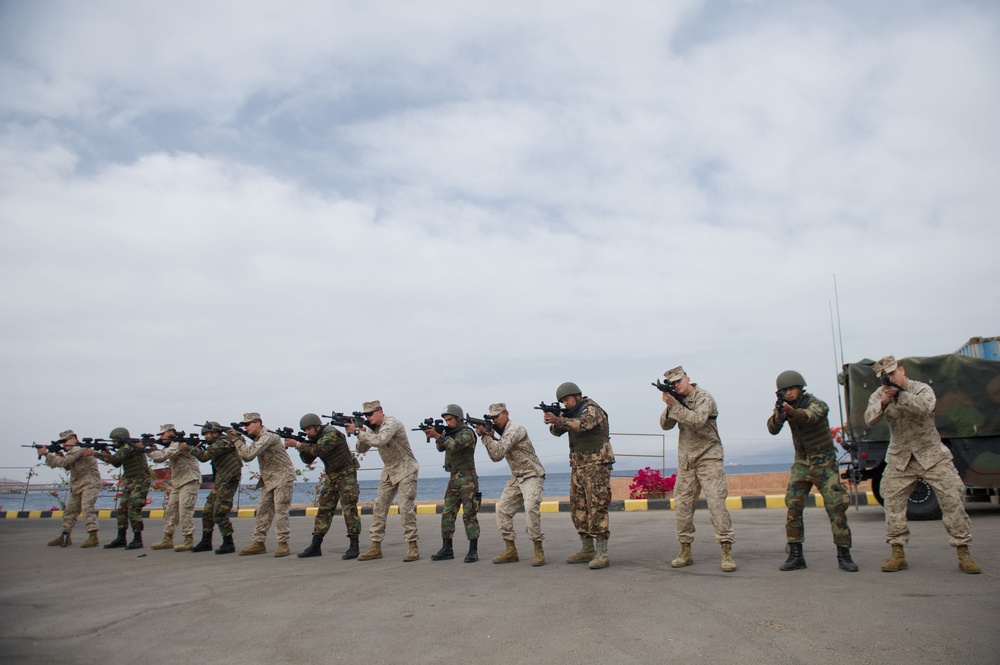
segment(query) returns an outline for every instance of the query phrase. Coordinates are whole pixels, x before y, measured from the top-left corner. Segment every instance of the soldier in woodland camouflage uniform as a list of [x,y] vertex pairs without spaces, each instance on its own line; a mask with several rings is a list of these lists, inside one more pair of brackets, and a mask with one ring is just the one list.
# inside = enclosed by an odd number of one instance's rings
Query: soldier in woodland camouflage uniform
[[[544,565],[543,535],[540,524],[540,508],[545,478],[545,471],[535,451],[525,428],[509,420],[509,413],[504,403],[496,403],[489,406],[489,415],[493,420],[493,429],[488,431],[482,426],[477,426],[476,432],[480,435],[491,459],[496,462],[506,458],[511,470],[511,478],[507,481],[497,505],[497,524],[505,543],[505,552],[492,559],[495,564],[517,562],[519,557],[515,544],[515,531],[513,525],[513,517],[520,507],[524,506],[526,518],[526,530],[534,545],[533,566]],[[498,433],[502,436],[498,442],[493,433]]]
[[678,470],[675,488],[676,530],[682,552],[670,563],[674,568],[694,564],[691,551],[695,530],[693,519],[696,501],[704,489],[716,539],[722,549],[722,570],[726,572],[736,571],[731,549],[735,538],[726,502],[728,491],[727,481],[723,466],[723,450],[716,423],[718,412],[714,399],[708,392],[692,383],[682,367],[678,366],[664,373],[666,380],[681,397],[682,401],[667,392],[660,393],[666,406],[660,417],[661,428],[668,431],[679,424],[678,457]]
[[202,428],[201,432],[208,443],[208,447],[191,449],[191,454],[202,462],[210,461],[212,465],[214,485],[204,504],[202,522],[202,539],[191,551],[198,552],[211,550],[213,529],[216,524],[224,540],[219,548],[215,549],[215,554],[226,554],[236,552],[233,540],[233,526],[229,515],[233,507],[233,499],[239,488],[243,463],[235,446],[235,440],[239,438],[238,434],[232,429],[228,435],[223,434],[224,429],[219,422],[209,421]]
[[[142,535],[143,527],[142,512],[145,507],[147,495],[153,481],[153,476],[149,468],[142,442],[131,438],[127,429],[119,427],[111,431],[109,438],[118,446],[114,453],[105,451],[97,452],[89,448],[85,454],[95,456],[103,461],[123,469],[122,486],[117,508],[117,522],[118,534],[116,539],[103,547],[107,549],[122,547],[129,549],[138,549],[143,547]],[[126,547],[126,530],[130,524],[133,532],[133,539]]]
[[49,467],[67,469],[70,476],[70,497],[65,506],[63,518],[61,535],[47,544],[51,546],[59,546],[66,547],[71,544],[70,534],[80,514],[84,516],[88,539],[80,546],[86,548],[99,546],[97,534],[99,528],[95,504],[102,486],[102,482],[96,459],[86,455],[86,449],[79,446],[78,438],[72,430],[67,430],[60,433],[58,441],[65,449],[65,454],[53,454],[45,447],[37,448],[38,455],[45,458],[45,462]]
[[610,474],[615,460],[609,438],[609,426],[607,414],[596,402],[583,395],[576,383],[566,382],[557,387],[556,396],[563,406],[561,415],[544,412],[544,422],[550,426],[550,432],[557,437],[569,432],[571,479],[570,489],[571,515],[582,542],[582,550],[567,558],[568,563],[588,563],[591,569],[606,568],[610,562],[607,544],[609,534],[608,507],[611,499]]
[[241,435],[236,442],[237,452],[244,461],[250,461],[257,457],[260,471],[261,495],[257,510],[256,526],[250,546],[240,551],[241,556],[267,553],[265,542],[271,523],[275,522],[278,545],[274,557],[282,557],[290,555],[288,540],[290,536],[289,513],[296,474],[290,458],[278,435],[264,427],[259,413],[249,412],[244,414],[242,424],[254,442],[248,446]]
[[885,418],[890,428],[890,441],[886,456],[886,466],[880,487],[884,502],[888,542],[892,548],[892,555],[882,565],[883,572],[897,572],[908,568],[904,550],[910,535],[906,515],[908,500],[916,481],[922,477],[933,489],[941,506],[943,523],[949,536],[949,543],[956,548],[960,568],[964,573],[979,574],[982,567],[970,556],[969,547],[971,540],[971,522],[964,508],[964,485],[954,465],[952,454],[944,445],[935,425],[936,396],[929,385],[906,378],[905,369],[890,355],[879,360],[873,367],[878,377],[886,377],[891,384],[880,386],[871,396],[864,416],[869,427]]
[[[164,536],[162,541],[151,546],[153,550],[172,549],[179,551],[191,551],[194,546],[193,537],[194,531],[193,514],[200,487],[201,476],[199,463],[185,443],[173,441],[177,433],[174,424],[165,424],[160,427],[159,433],[162,444],[167,444],[166,449],[150,451],[149,459],[156,463],[168,462],[171,471],[169,499],[164,512]],[[185,541],[175,547],[173,543],[173,534],[179,521]]]
[[779,400],[767,422],[767,429],[773,435],[778,435],[787,420],[791,431],[795,455],[785,499],[787,508],[786,535],[788,546],[788,559],[778,568],[783,571],[806,568],[802,550],[804,535],[803,511],[806,498],[814,485],[820,491],[833,533],[839,567],[847,572],[856,572],[858,568],[851,558],[850,551],[852,540],[846,513],[848,495],[841,481],[839,467],[828,420],[829,408],[823,401],[805,391],[805,381],[800,373],[791,370],[780,373],[775,382]]
[[311,545],[296,556],[300,558],[321,556],[321,544],[330,527],[338,501],[342,503],[342,510],[349,540],[349,548],[342,556],[343,560],[357,558],[359,554],[359,539],[361,524],[357,505],[359,497],[357,470],[360,466],[349,448],[345,435],[332,425],[323,425],[319,416],[309,412],[300,419],[300,427],[310,439],[310,443],[298,442],[292,439],[285,439],[285,448],[297,448],[303,462],[310,466],[318,457],[324,464],[324,477],[321,482],[318,499],[319,507],[315,521]]
[[474,431],[464,423],[464,412],[458,404],[448,404],[442,414],[447,426],[443,435],[432,428],[425,429],[425,435],[434,439],[439,452],[445,452],[444,468],[451,474],[445,494],[442,516],[442,548],[430,557],[434,561],[454,559],[453,538],[457,513],[461,505],[466,534],[469,541],[469,551],[464,560],[467,563],[478,561],[479,524],[477,517],[478,508],[476,497],[478,490],[478,478],[475,466],[475,448],[477,441]]

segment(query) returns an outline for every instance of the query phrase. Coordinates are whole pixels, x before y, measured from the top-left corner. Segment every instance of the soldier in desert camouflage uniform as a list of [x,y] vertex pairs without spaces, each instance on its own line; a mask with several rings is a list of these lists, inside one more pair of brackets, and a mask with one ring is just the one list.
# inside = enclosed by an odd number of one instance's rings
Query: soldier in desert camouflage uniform
[[692,382],[682,367],[678,366],[664,373],[666,380],[683,399],[683,403],[668,392],[660,393],[666,406],[660,417],[661,428],[667,431],[679,425],[678,456],[678,469],[675,490],[676,530],[682,552],[670,563],[674,568],[693,564],[691,551],[695,530],[693,519],[696,501],[703,489],[706,495],[711,521],[715,530],[715,537],[722,549],[722,570],[726,572],[736,571],[731,549],[735,538],[726,502],[728,487],[723,465],[723,449],[716,422],[718,411],[713,398],[709,393]]
[[[505,486],[496,507],[498,527],[505,543],[505,552],[492,559],[495,564],[517,562],[519,557],[515,544],[513,517],[520,507],[524,506],[527,532],[534,545],[533,566],[544,565],[543,534],[540,524],[540,505],[543,494],[545,471],[534,449],[531,441],[524,427],[510,421],[508,410],[503,402],[490,405],[488,413],[493,421],[493,429],[488,431],[480,424],[475,431],[481,437],[491,459],[496,462],[506,458],[512,474]],[[499,433],[501,437],[498,442],[493,433]]]
[[[112,430],[109,436],[117,446],[117,450],[113,453],[106,451],[97,452],[89,448],[85,454],[95,456],[107,463],[123,468],[122,487],[117,508],[117,522],[118,534],[116,539],[103,547],[107,549],[123,547],[127,549],[138,549],[143,547],[142,535],[143,527],[142,512],[145,507],[147,495],[153,481],[153,476],[149,468],[142,442],[131,438],[127,429],[119,427]],[[133,532],[133,539],[126,547],[126,530],[130,524]]]
[[[179,551],[191,551],[194,546],[193,537],[194,531],[193,514],[200,487],[201,476],[199,461],[192,455],[186,443],[173,441],[177,433],[174,424],[165,424],[160,427],[159,434],[161,442],[168,447],[161,450],[154,450],[149,453],[149,459],[156,463],[168,462],[171,471],[169,499],[164,512],[164,536],[162,541],[151,546],[153,550],[172,549]],[[175,547],[173,543],[173,534],[179,521],[185,541]]]
[[236,552],[233,540],[233,526],[229,516],[233,506],[233,499],[239,488],[243,463],[235,446],[235,440],[239,438],[238,434],[232,429],[229,434],[223,434],[224,428],[217,421],[207,421],[200,431],[208,443],[207,447],[191,449],[191,453],[201,462],[212,462],[214,484],[203,506],[202,529],[202,539],[191,551],[200,552],[211,550],[213,529],[217,525],[224,542],[215,550],[215,554],[226,554]]
[[570,491],[571,515],[582,542],[582,550],[567,558],[568,563],[588,563],[591,569],[605,568],[611,563],[607,545],[609,534],[608,508],[611,499],[610,474],[615,460],[609,438],[609,426],[607,414],[596,402],[583,395],[576,383],[566,382],[557,387],[556,398],[563,406],[562,415],[544,412],[544,422],[550,426],[550,432],[557,437],[569,432],[571,478]]
[[469,541],[469,551],[464,560],[467,563],[478,561],[479,524],[477,517],[478,508],[476,497],[478,490],[478,478],[475,466],[475,448],[477,441],[474,431],[464,423],[464,412],[458,404],[448,404],[442,414],[446,424],[445,433],[441,434],[432,427],[425,429],[425,435],[435,440],[438,452],[445,452],[444,468],[450,473],[449,483],[446,489],[442,514],[442,548],[430,557],[434,561],[454,559],[453,539],[458,511],[461,505],[466,534]]
[[359,539],[361,524],[357,505],[359,497],[357,470],[360,466],[349,448],[346,438],[338,429],[331,425],[324,426],[319,416],[309,412],[300,419],[300,427],[310,440],[310,444],[288,439],[284,441],[286,447],[297,449],[303,462],[310,465],[318,458],[324,462],[324,477],[320,484],[317,515],[315,519],[311,545],[298,554],[298,558],[322,556],[321,544],[330,527],[338,501],[342,503],[342,510],[349,540],[349,548],[342,556],[343,560],[357,558],[359,554]]
[[78,438],[72,430],[67,430],[60,433],[58,441],[65,449],[65,454],[53,454],[45,446],[37,449],[39,457],[44,457],[46,465],[53,468],[63,468],[68,470],[70,477],[70,497],[65,506],[64,510],[61,535],[47,544],[51,546],[59,546],[66,547],[71,544],[71,532],[80,514],[84,516],[88,538],[80,547],[87,548],[99,546],[97,535],[99,527],[95,505],[102,486],[102,482],[96,459],[86,455],[86,449],[79,446]]
[[282,557],[290,555],[288,540],[290,536],[289,515],[296,474],[290,458],[279,436],[263,426],[260,414],[256,412],[244,413],[242,424],[254,442],[248,446],[241,435],[236,442],[237,452],[244,461],[258,460],[262,487],[251,545],[238,552],[242,556],[266,553],[265,542],[271,523],[275,522],[278,545],[274,557]]
[[954,465],[952,454],[943,443],[935,424],[936,395],[928,384],[906,378],[905,368],[890,355],[882,358],[872,367],[878,377],[884,376],[892,383],[880,386],[871,396],[864,417],[870,427],[885,418],[890,428],[890,440],[880,489],[884,500],[887,538],[893,553],[881,566],[883,572],[897,572],[908,568],[904,550],[910,535],[906,515],[908,500],[916,481],[922,477],[933,489],[941,506],[943,523],[949,536],[949,543],[956,548],[960,568],[964,573],[975,574],[981,573],[981,566],[970,556],[969,547],[971,540],[971,522],[964,508],[964,485]]

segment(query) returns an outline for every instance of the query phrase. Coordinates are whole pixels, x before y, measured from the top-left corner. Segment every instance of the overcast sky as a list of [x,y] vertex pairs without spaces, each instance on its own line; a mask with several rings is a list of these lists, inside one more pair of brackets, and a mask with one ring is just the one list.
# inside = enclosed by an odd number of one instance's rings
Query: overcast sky
[[[1000,6],[990,2],[864,2],[326,2],[268,3],[0,2],[0,334],[2,466],[26,466],[34,455],[17,444],[52,440],[62,428],[102,437],[121,424],[137,435],[168,421],[190,431],[194,422],[238,420],[244,411],[260,411],[267,426],[296,426],[302,413],[356,410],[373,398],[410,427],[455,401],[477,417],[494,401],[506,401],[513,419],[526,425],[547,468],[565,471],[567,442],[550,436],[533,407],[571,379],[608,411],[614,432],[657,433],[662,401],[650,382],[678,363],[716,398],[729,461],[792,447],[787,431],[773,438],[765,432],[777,373],[795,368],[837,412],[831,313],[836,273],[846,359],[949,353],[973,336],[1000,335],[997,298],[1000,191]],[[442,475],[442,455],[412,432],[422,475]],[[617,453],[660,452],[659,439],[614,437]],[[480,474],[507,473],[478,451]],[[676,461],[676,432],[669,433],[667,467]]]

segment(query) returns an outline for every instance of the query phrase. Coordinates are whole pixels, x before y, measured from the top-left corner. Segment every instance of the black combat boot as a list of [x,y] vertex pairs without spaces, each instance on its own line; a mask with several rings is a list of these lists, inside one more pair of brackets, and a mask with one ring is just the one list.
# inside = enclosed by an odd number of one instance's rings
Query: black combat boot
[[839,546],[837,548],[837,558],[840,569],[849,572],[857,572],[859,569],[857,565],[852,560],[849,548],[845,547]]
[[452,538],[443,538],[443,546],[439,551],[431,556],[431,560],[434,561],[454,559],[453,542]]
[[133,540],[127,545],[125,549],[130,550],[140,549],[144,547],[142,539],[142,535],[140,530],[140,532],[133,532]]
[[312,537],[312,543],[304,550],[296,555],[299,558],[317,557],[322,555],[321,546],[324,536],[323,534],[314,534]]
[[203,535],[201,541],[193,547],[192,552],[201,552],[213,550],[213,542],[212,544],[213,535],[213,531],[203,531]]
[[126,530],[120,529],[118,532],[117,538],[112,541],[103,547],[105,549],[122,548],[126,547],[127,542],[126,539]]
[[477,538],[470,541],[469,546],[469,551],[464,560],[465,563],[469,563],[478,561],[478,551],[477,546],[478,542]]
[[802,547],[802,543],[788,543],[787,551],[788,557],[785,562],[779,566],[779,570],[783,571],[787,571],[805,568],[807,567],[806,563],[803,557]]
[[220,547],[215,550],[215,554],[226,554],[235,552],[235,547],[232,535],[228,535],[223,537],[223,541]]
[[342,559],[346,560],[351,559],[356,559],[359,555],[359,536],[349,536],[349,549],[342,554]]

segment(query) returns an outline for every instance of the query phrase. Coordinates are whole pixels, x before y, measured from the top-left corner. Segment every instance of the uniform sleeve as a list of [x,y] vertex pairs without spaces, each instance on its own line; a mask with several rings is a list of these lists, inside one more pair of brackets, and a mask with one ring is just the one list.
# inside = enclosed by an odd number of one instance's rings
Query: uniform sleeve
[[369,431],[361,432],[359,429],[358,438],[358,452],[361,453],[361,444],[366,445],[365,452],[370,447],[374,447],[378,448],[391,443],[391,441],[396,432],[402,429],[402,423],[395,419],[384,421],[377,433]]
[[64,455],[59,455],[52,453],[48,453],[45,458],[45,463],[49,466],[55,468],[68,468],[83,456],[83,450],[79,448]]
[[780,418],[776,409],[775,409],[767,420],[766,425],[770,434],[777,435],[782,430],[785,420],[784,418]]
[[563,431],[583,432],[598,428],[602,422],[603,416],[600,410],[591,404],[588,404],[584,409],[579,418],[571,418],[561,417],[557,422]]
[[111,464],[116,467],[121,467],[128,455],[128,448],[131,444],[126,444],[113,453],[103,452],[97,455],[104,461]]
[[705,397],[697,401],[694,405],[688,404],[686,408],[678,403],[668,408],[669,417],[678,422],[693,427],[699,427],[705,425],[708,421],[710,417],[715,411],[715,406],[714,399],[706,393],[702,392]]
[[489,434],[485,434],[481,438],[483,444],[490,458],[494,462],[500,462],[504,457],[508,448],[504,446],[504,442],[503,438],[499,441]]
[[677,420],[670,415],[670,407],[666,407],[660,415],[660,425],[662,430],[672,430],[677,424]]
[[812,399],[808,405],[802,409],[796,409],[791,418],[798,425],[805,425],[814,424],[822,421],[827,418],[829,411],[828,406],[823,402],[817,399]]
[[477,441],[475,433],[468,429],[463,429],[454,437],[441,437],[438,441],[438,450],[446,450],[454,453],[470,447],[474,447]]
[[236,447],[239,455],[245,461],[250,461],[256,458],[265,450],[271,446],[277,441],[280,445],[280,439],[276,435],[272,436],[262,436],[256,441],[249,445],[242,441],[236,442]]
[[901,411],[908,413],[922,415],[933,414],[936,403],[936,398],[931,388],[926,385],[921,385],[915,391],[907,390],[900,391],[898,394],[898,399],[895,403]]
[[880,422],[884,416],[884,412],[881,405],[882,391],[881,385],[871,396],[865,414],[865,421],[868,426],[873,426]]

